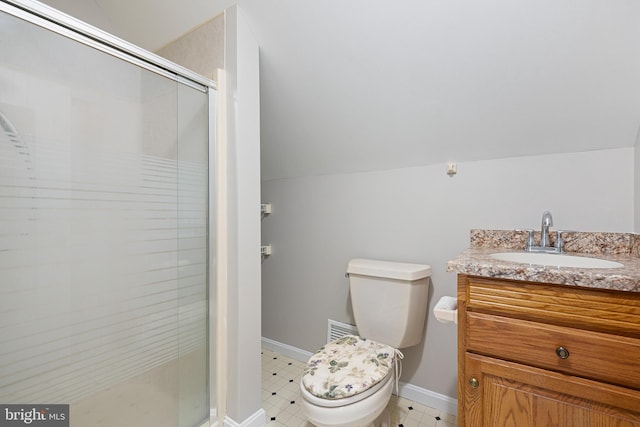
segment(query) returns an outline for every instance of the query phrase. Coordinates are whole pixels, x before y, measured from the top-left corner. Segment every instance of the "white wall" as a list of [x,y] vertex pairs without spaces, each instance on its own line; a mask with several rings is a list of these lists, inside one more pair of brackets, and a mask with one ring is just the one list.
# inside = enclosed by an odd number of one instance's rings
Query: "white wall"
[[227,85],[228,185],[227,211],[228,219],[228,249],[227,318],[222,320],[227,326],[227,343],[220,351],[226,351],[227,367],[221,375],[226,375],[226,421],[232,425],[263,425],[265,412],[261,409],[261,331],[260,327],[261,307],[260,223],[260,134],[258,46],[239,8],[231,7],[225,13],[225,66]]
[[406,350],[402,381],[456,398],[456,329],[454,325],[437,323],[431,314],[432,305],[443,295],[455,295],[456,276],[446,272],[446,262],[469,246],[469,229],[474,228],[508,229],[539,226],[542,212],[550,209],[557,229],[627,232],[633,230],[633,148],[611,150],[462,163],[458,164],[458,175],[449,178],[444,164],[392,170],[265,181],[262,188],[262,202],[273,202],[273,213],[263,220],[263,242],[273,243],[273,255],[263,262],[262,333],[264,337],[308,351],[315,351],[325,342],[327,318],[352,322],[347,280],[344,275],[348,259],[359,257],[430,264],[433,270],[430,308],[424,344]]
[[634,229],[635,233],[640,233],[640,129],[636,141],[635,147],[634,168],[634,196],[635,201],[634,206]]

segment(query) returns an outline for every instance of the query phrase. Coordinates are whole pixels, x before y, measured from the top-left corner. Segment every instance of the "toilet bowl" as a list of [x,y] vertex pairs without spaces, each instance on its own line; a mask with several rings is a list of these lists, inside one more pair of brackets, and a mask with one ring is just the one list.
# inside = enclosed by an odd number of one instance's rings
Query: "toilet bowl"
[[328,343],[310,358],[300,383],[303,413],[310,422],[319,427],[357,427],[364,426],[389,427],[390,418],[386,408],[399,377],[399,362],[403,355],[398,349],[415,345],[422,340],[428,300],[428,279],[432,270],[426,265],[359,259],[349,261],[347,269],[350,285],[351,300],[356,324],[361,336],[348,335]]
[[384,427],[390,426],[390,417],[386,409],[392,393],[394,381],[392,372],[383,381],[366,393],[337,401],[333,401],[327,406],[327,402],[310,394],[304,387],[301,388],[302,402],[302,407],[308,421],[319,427],[356,426],[374,425]]
[[368,425],[389,426],[389,415],[385,410],[393,390],[396,370],[395,366],[399,352],[389,346],[355,336],[348,335],[327,344],[310,358],[300,383],[303,411],[310,422],[319,427],[354,426],[364,426]]

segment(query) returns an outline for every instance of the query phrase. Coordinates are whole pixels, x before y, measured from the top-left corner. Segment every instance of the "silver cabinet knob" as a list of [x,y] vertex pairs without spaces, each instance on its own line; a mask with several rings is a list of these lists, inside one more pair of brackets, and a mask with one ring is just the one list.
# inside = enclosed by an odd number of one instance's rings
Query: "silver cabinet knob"
[[568,350],[565,348],[561,346],[557,348],[556,351],[557,356],[561,359],[566,359],[568,358],[570,354]]

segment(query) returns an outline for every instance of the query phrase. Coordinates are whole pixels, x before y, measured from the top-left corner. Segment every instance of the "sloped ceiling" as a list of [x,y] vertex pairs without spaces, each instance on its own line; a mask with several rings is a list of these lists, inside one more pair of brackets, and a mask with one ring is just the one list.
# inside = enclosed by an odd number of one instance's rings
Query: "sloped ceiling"
[[[634,146],[640,123],[640,3],[636,0],[349,0],[240,0],[240,5],[261,47],[262,177],[268,179],[395,168],[459,161],[603,149]],[[47,0],[49,4],[153,51],[220,12],[231,1],[179,0],[96,0],[89,2],[66,0]],[[96,16],[87,19],[88,3],[94,3]]]
[[155,51],[220,13],[234,2],[230,0],[165,0],[161,1],[153,0],[41,0],[41,2],[137,45],[151,51]]

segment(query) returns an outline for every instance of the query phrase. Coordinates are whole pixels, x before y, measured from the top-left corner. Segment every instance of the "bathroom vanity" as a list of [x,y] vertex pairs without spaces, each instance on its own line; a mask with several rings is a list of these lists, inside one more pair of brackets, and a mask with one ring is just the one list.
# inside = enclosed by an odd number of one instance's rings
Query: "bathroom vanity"
[[[547,265],[534,265],[497,260],[491,256],[497,252],[518,251],[504,243],[507,239],[480,239],[482,244],[478,244],[472,231],[472,247],[448,264],[448,270],[458,274],[458,425],[469,427],[513,426],[522,427],[565,426],[640,426],[640,257],[636,256],[635,235],[628,236],[630,245],[603,245],[600,240],[596,249],[583,247],[581,255],[619,262],[623,267],[613,269],[559,267]],[[587,236],[576,233],[575,244],[584,244],[590,240]]]

